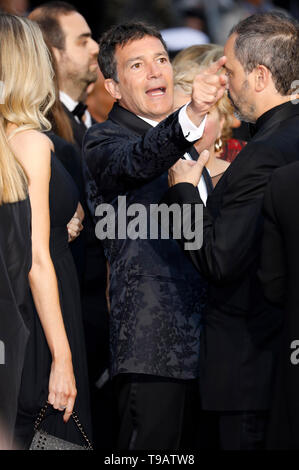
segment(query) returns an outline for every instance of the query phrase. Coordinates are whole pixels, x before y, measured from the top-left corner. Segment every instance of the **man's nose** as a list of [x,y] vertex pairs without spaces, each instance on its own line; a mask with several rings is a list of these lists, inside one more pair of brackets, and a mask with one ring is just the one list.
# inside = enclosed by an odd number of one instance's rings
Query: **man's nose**
[[151,62],[148,66],[147,74],[148,78],[156,78],[160,76],[161,76],[161,69],[159,65],[155,62]]
[[94,39],[90,38],[90,50],[92,55],[98,55],[99,51],[99,46],[98,44]]

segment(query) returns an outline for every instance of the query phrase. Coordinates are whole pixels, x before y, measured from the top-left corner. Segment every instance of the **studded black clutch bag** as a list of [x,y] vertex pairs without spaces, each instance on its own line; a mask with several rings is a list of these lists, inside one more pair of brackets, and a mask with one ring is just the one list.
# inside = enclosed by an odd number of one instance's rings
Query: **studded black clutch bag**
[[93,450],[92,446],[84,431],[82,426],[76,414],[73,412],[71,416],[74,421],[75,422],[79,432],[81,433],[86,443],[86,446],[81,446],[65,440],[59,438],[48,433],[42,429],[40,429],[40,426],[44,417],[48,404],[48,402],[41,410],[36,420],[34,425],[35,433],[29,449],[30,450]]

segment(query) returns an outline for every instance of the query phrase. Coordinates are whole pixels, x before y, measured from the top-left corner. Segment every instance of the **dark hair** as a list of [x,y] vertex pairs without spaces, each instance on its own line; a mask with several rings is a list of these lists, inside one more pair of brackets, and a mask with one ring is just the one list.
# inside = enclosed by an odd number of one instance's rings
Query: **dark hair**
[[167,47],[159,31],[154,27],[142,22],[134,22],[130,23],[125,23],[113,26],[102,35],[99,45],[100,49],[98,61],[101,71],[106,79],[109,78],[113,78],[116,82],[118,81],[115,55],[116,46],[124,46],[131,41],[141,39],[146,36],[156,37],[160,41],[167,52]]
[[63,15],[67,15],[74,12],[77,12],[77,9],[72,5],[66,2],[60,1],[53,1],[41,5],[34,9],[29,15],[29,19],[37,22],[41,29],[44,37],[47,43],[52,47],[62,50],[65,48],[65,36],[59,21],[59,17]]
[[232,28],[230,35],[236,32],[237,36],[234,47],[235,55],[243,67],[246,73],[250,73],[258,65],[263,65],[269,69],[272,75],[273,81],[278,92],[282,95],[287,95],[292,93],[291,85],[299,76],[299,23],[294,19],[288,15],[281,12],[273,12],[253,15],[245,19]]

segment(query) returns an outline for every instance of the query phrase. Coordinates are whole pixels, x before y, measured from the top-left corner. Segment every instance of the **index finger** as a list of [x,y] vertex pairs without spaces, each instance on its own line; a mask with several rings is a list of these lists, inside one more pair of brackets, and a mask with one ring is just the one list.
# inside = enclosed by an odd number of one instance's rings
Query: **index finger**
[[214,62],[208,67],[206,69],[204,72],[206,74],[216,74],[223,66],[225,64],[227,59],[226,56],[222,56],[221,58]]

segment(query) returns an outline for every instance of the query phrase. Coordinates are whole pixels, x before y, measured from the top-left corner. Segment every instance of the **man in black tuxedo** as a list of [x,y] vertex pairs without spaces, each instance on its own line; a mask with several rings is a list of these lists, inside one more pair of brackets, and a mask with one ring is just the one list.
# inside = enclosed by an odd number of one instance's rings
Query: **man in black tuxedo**
[[[191,446],[198,418],[196,412],[199,351],[199,333],[203,300],[203,281],[179,248],[176,241],[158,236],[151,237],[145,226],[152,221],[150,207],[159,201],[167,187],[167,171],[178,158],[191,151],[193,142],[202,136],[207,111],[224,93],[227,79],[216,74],[225,61],[221,59],[197,79],[190,104],[173,114],[173,80],[172,69],[164,42],[156,29],[139,22],[112,27],[101,39],[99,61],[106,88],[117,101],[106,122],[93,126],[86,134],[83,146],[90,177],[90,203],[98,213],[109,204],[116,213],[111,220],[117,224],[124,212],[137,206],[146,211],[145,218],[139,224],[144,231],[143,236],[132,237],[122,233],[115,237],[100,236],[110,265],[110,371],[116,386],[120,419],[120,431],[118,447],[122,449],[177,449],[183,446]],[[128,229],[130,223],[120,223],[117,230]],[[205,89],[214,83],[212,95]]]
[[[65,2],[53,1],[39,6],[30,13],[29,18],[37,22],[42,30],[45,39],[55,58],[58,75],[59,94],[60,100],[72,126],[76,146],[80,155],[80,178],[83,182],[81,154],[82,143],[85,132],[94,122],[84,103],[87,96],[87,87],[97,80],[97,58],[99,49],[98,45],[92,38],[91,31],[84,17],[71,5]],[[84,229],[79,238],[71,244],[71,249],[75,259],[81,283],[81,291],[83,318],[85,328],[88,364],[90,377],[91,399],[94,422],[94,440],[104,447],[110,447],[110,437],[113,431],[108,432],[112,412],[108,412],[109,407],[105,405],[103,410],[101,403],[106,403],[110,398],[105,398],[106,389],[99,391],[96,384],[101,377],[105,377],[108,365],[108,344],[109,340],[107,307],[105,294],[106,286],[106,262],[103,251],[96,238],[94,224],[86,203],[84,191],[81,201],[85,212]],[[64,151],[62,139],[53,139],[57,154]],[[95,411],[99,405],[100,409]]]
[[[268,13],[249,17],[237,25],[232,31],[225,46],[226,67],[229,83],[229,93],[239,115],[252,123],[253,138],[230,166],[213,192],[203,213],[203,244],[200,249],[188,252],[197,270],[210,281],[208,309],[205,321],[201,353],[201,393],[203,408],[212,412],[207,416],[215,422],[214,441],[210,442],[211,447],[220,439],[220,447],[226,449],[254,449],[263,447],[270,401],[272,380],[281,325],[281,314],[265,301],[257,276],[261,246],[263,220],[262,209],[265,187],[274,169],[299,159],[299,106],[292,103],[292,84],[299,76],[299,30],[297,22],[279,13]],[[193,204],[193,208],[202,202],[194,186],[198,181],[205,158],[200,158],[194,166],[183,161],[178,162],[170,172],[171,187],[163,199],[167,204]]]

